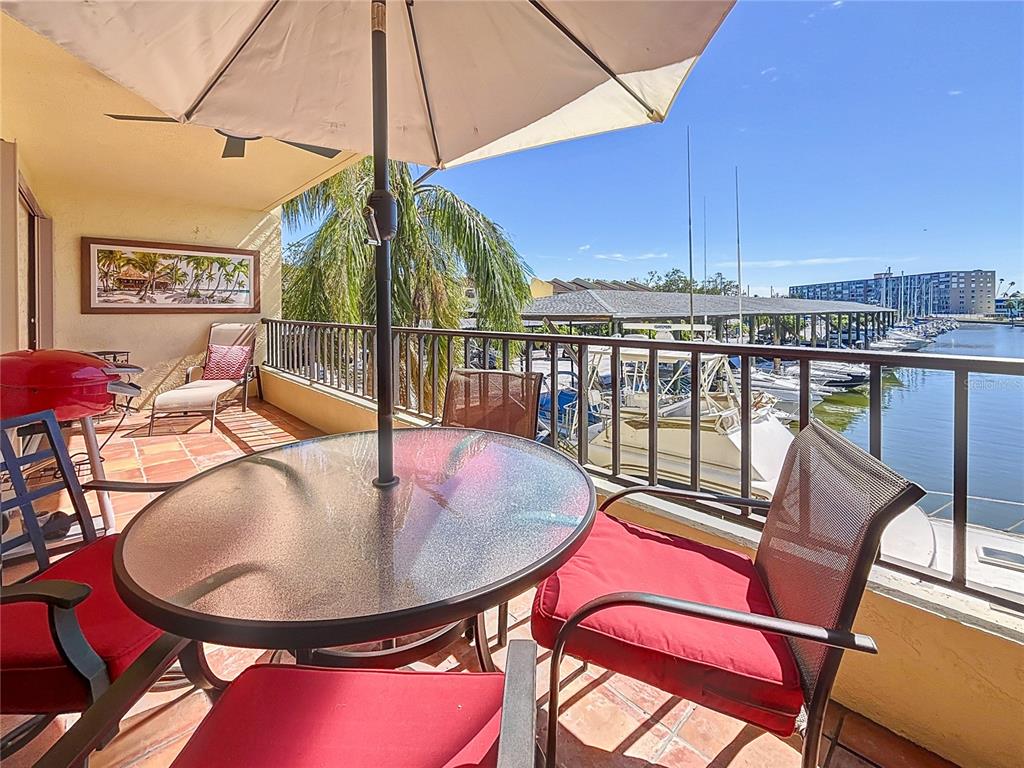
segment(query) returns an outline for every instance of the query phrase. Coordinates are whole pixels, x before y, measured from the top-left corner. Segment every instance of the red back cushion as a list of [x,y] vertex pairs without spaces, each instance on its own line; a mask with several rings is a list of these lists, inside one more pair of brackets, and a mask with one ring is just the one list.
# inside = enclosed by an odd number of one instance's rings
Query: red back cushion
[[202,378],[208,380],[234,380],[241,379],[246,373],[251,361],[252,349],[249,345],[230,346],[211,344],[208,347],[206,361]]

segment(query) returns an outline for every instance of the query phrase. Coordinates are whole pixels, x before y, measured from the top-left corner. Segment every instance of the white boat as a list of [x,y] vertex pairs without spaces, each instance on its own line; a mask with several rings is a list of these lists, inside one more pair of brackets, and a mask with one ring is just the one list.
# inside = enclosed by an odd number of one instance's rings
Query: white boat
[[[702,358],[700,410],[700,474],[702,487],[735,495],[740,492],[741,435],[738,384],[726,358],[717,354]],[[785,454],[794,437],[775,411],[778,401],[767,393],[754,391],[752,401],[751,424],[751,492],[754,497],[768,499],[776,487]],[[658,398],[657,438],[658,448],[657,464],[659,476],[686,482],[690,474],[691,415],[692,401],[688,395],[674,397],[665,391]],[[633,392],[627,389],[621,393],[619,421],[620,472],[646,477],[648,471],[649,417],[646,392]],[[606,399],[601,408],[602,423],[592,432],[588,453],[590,463],[610,469],[612,463],[611,403]],[[607,399],[615,393],[606,393]]]

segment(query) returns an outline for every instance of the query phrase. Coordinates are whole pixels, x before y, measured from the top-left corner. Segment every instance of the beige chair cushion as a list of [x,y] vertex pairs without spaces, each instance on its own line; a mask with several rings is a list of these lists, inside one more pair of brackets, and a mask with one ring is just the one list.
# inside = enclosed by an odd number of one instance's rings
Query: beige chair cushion
[[158,394],[153,401],[153,408],[155,412],[177,412],[195,410],[200,411],[212,411],[218,398],[223,394],[238,386],[236,382],[228,380],[198,380]]

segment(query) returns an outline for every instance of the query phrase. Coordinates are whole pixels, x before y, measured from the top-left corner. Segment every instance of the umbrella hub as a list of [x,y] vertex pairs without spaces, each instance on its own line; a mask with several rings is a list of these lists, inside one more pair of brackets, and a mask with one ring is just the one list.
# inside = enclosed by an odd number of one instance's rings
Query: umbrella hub
[[368,231],[367,244],[377,246],[394,238],[397,233],[398,221],[397,202],[393,195],[388,190],[376,189],[369,195],[368,203],[363,212]]

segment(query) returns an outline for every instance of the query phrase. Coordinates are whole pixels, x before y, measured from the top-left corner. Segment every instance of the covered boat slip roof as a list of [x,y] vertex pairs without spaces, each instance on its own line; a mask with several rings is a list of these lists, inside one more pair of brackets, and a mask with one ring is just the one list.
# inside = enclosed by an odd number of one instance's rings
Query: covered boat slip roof
[[[590,321],[674,319],[690,318],[690,295],[686,293],[622,290],[583,290],[563,293],[536,299],[521,312],[524,319],[538,319]],[[874,313],[895,311],[883,307],[855,302],[810,300],[784,297],[745,297],[741,298],[743,315],[790,315]],[[736,317],[740,313],[739,297],[702,294],[693,294],[693,316],[698,317]]]

